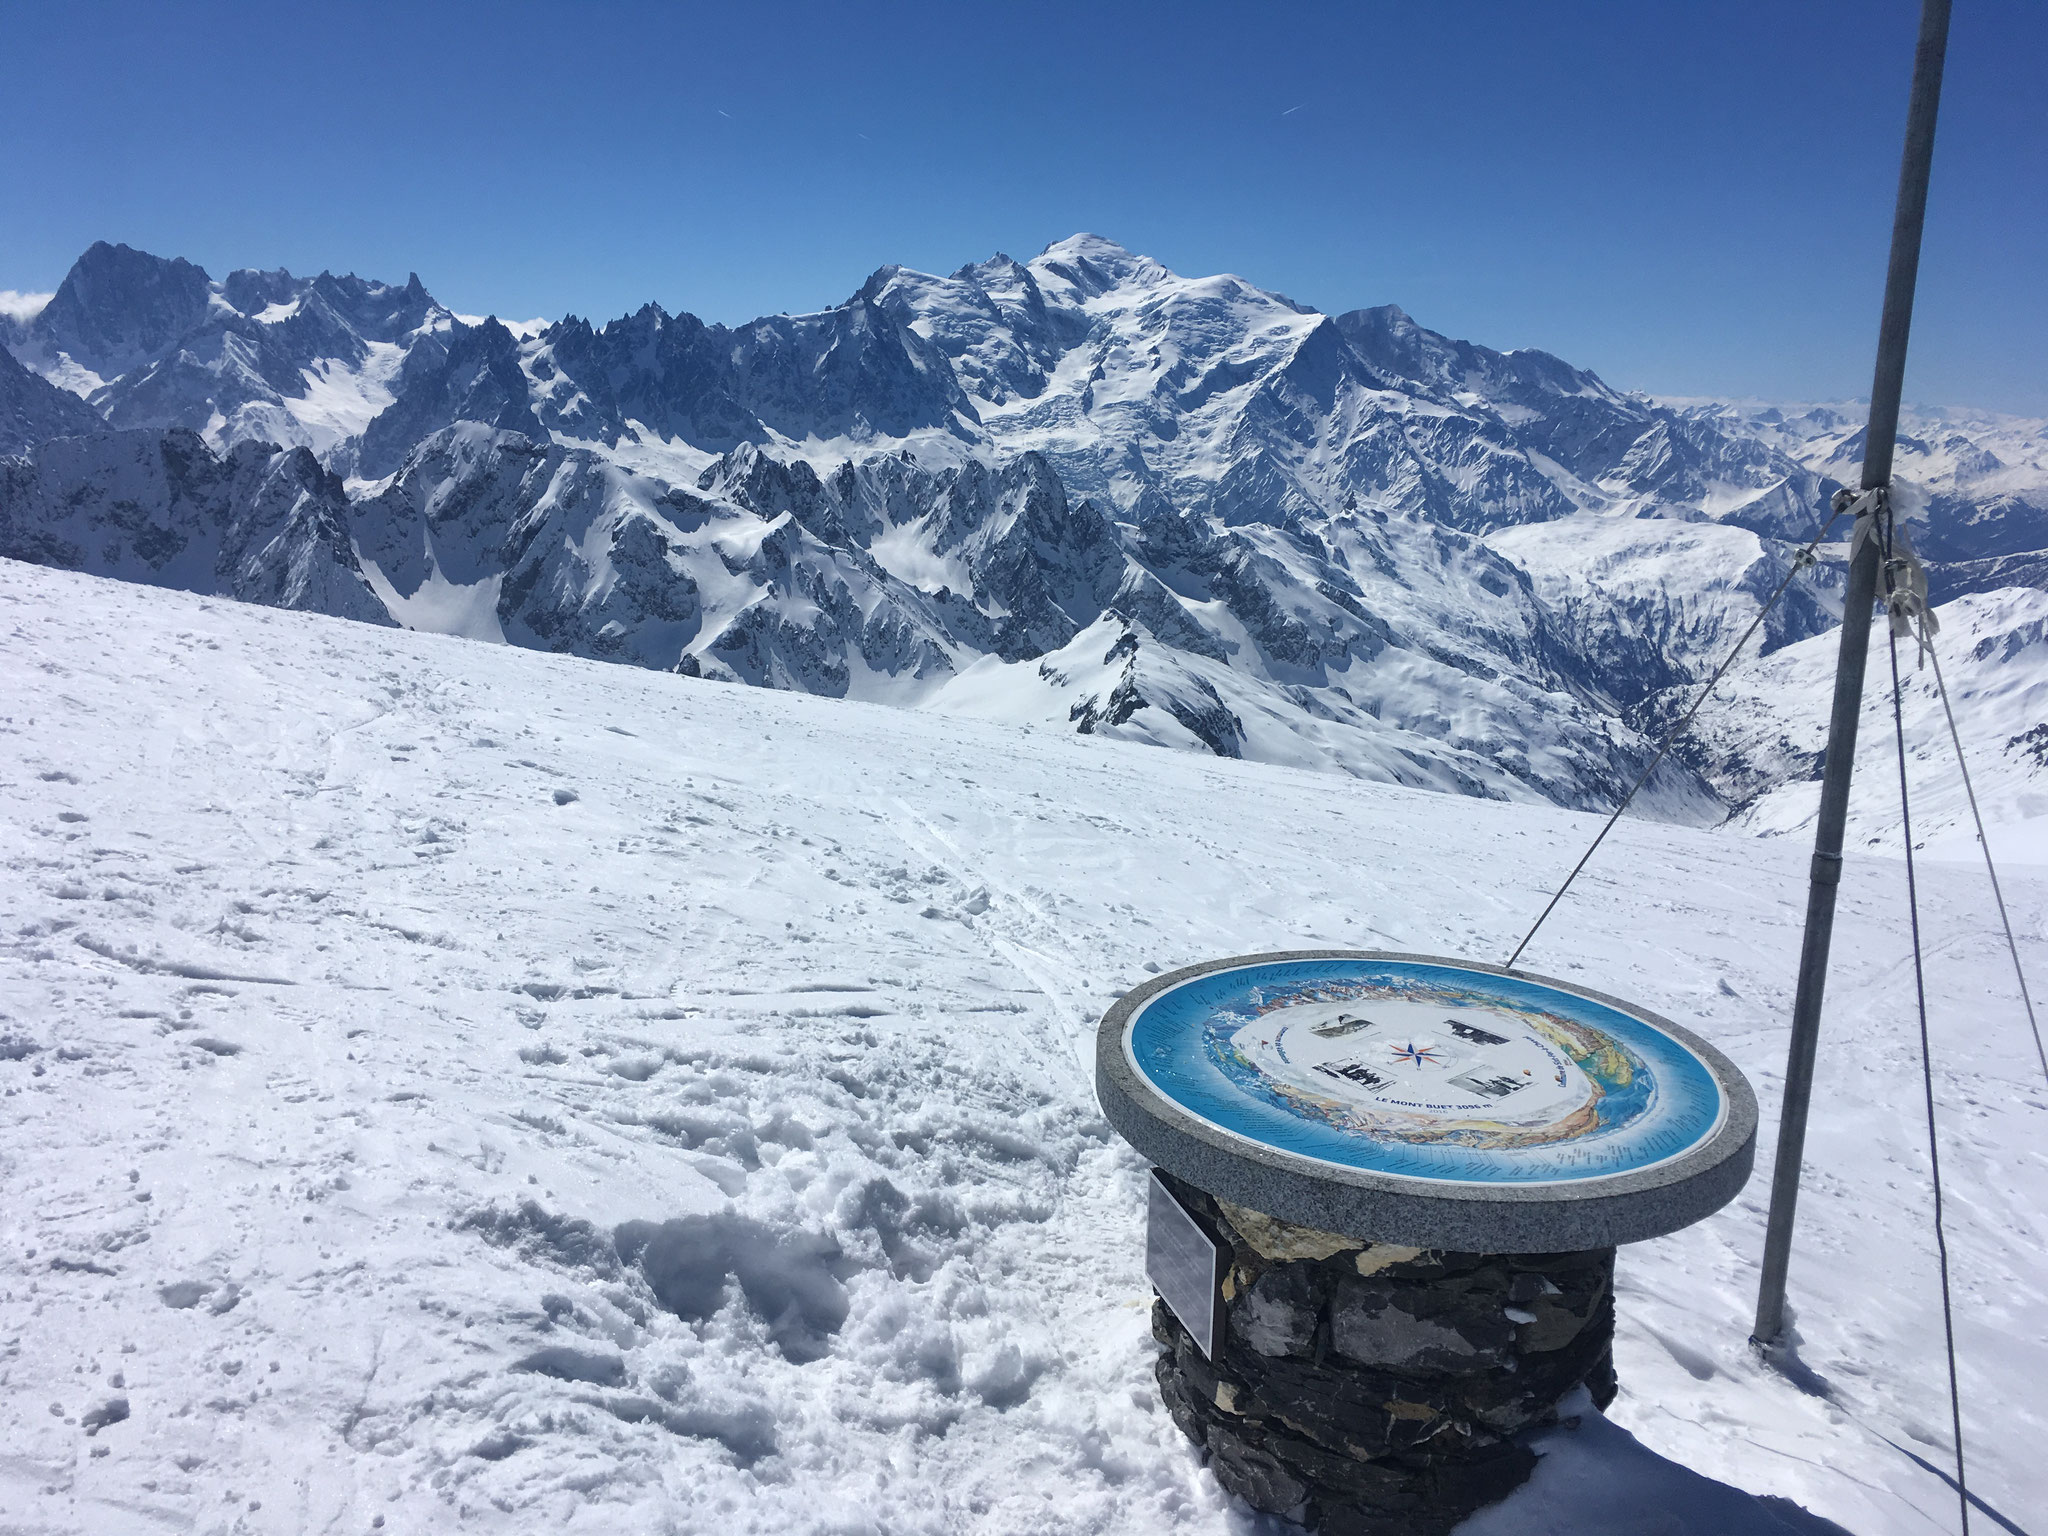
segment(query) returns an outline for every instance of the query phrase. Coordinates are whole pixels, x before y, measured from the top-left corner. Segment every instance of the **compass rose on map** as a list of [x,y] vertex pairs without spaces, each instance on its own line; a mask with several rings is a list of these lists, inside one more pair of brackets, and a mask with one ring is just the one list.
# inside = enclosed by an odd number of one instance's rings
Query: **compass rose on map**
[[1412,1042],[1393,1048],[1393,1060],[1397,1063],[1405,1063],[1420,1067],[1426,1065],[1434,1066],[1443,1064],[1435,1046],[1431,1045],[1417,1046]]

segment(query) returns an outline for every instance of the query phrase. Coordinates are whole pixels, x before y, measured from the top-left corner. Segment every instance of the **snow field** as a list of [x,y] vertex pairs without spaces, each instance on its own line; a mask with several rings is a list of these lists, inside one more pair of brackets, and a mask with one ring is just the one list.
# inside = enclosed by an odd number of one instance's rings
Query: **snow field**
[[[235,604],[0,562],[0,785],[0,1179],[0,1531],[1239,1531],[1274,1529],[1229,1505],[1156,1403],[1141,1258],[1142,1167],[1094,1110],[1089,1051],[1101,1010],[1146,971],[1221,954],[1327,943],[1499,958],[1582,847],[1595,819],[1083,738],[750,689]],[[1952,1530],[1943,1375],[1898,865],[1851,859],[1793,1275],[1804,1387],[1759,1369],[1745,1349],[1805,875],[1796,843],[1627,822],[1530,952],[1531,966],[1634,998],[1707,1034],[1752,1075],[1767,1113],[1757,1180],[1719,1217],[1622,1254],[1614,1420],[1559,1431],[1533,1484],[1468,1526],[1472,1533],[1825,1530],[1778,1496],[1862,1536]],[[1923,875],[1974,1487],[2016,1526],[2043,1503],[2044,1095],[1979,878],[1939,865]],[[2030,963],[2042,960],[2048,885],[2016,868],[2007,891]]]

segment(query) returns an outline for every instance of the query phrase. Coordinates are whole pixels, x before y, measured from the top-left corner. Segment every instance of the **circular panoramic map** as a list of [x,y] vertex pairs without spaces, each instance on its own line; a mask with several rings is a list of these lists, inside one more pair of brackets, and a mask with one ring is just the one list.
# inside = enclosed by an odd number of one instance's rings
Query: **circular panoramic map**
[[1139,1002],[1122,1022],[1121,1051],[1140,1085],[1225,1138],[1340,1169],[1404,1180],[1526,1186],[1567,1184],[1653,1170],[1705,1145],[1728,1119],[1729,1098],[1703,1054],[1662,1024],[1560,986],[1441,961],[1347,956],[1230,961],[1170,983]]

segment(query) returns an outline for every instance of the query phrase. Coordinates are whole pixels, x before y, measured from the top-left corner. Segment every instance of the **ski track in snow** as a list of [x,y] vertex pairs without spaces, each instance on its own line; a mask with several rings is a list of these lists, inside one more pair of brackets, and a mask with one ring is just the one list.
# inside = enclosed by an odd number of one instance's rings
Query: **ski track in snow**
[[[1089,1057],[1099,1013],[1149,970],[1227,954],[1325,943],[1500,958],[1590,834],[1595,818],[653,673],[154,590],[0,561],[0,785],[0,1178],[0,1531],[1280,1531],[1225,1499],[1156,1402],[1142,1265],[1142,1165],[1096,1113]],[[1551,1434],[1535,1481],[1465,1527],[1470,1536],[1847,1530],[1865,1536],[1953,1530],[1946,1413],[1900,865],[1854,857],[1844,892],[1792,1286],[1805,1388],[1758,1367],[1746,1345],[1804,889],[1804,851],[1782,843],[1626,821],[1531,951],[1533,967],[1633,998],[1706,1033],[1752,1076],[1766,1109],[1757,1178],[1727,1211],[1620,1259],[1617,1405]],[[2041,1529],[2048,1105],[1978,875],[1936,863],[1923,878],[1973,1486],[2010,1529]],[[2007,890],[2031,965],[2048,959],[2048,880],[2015,868]]]

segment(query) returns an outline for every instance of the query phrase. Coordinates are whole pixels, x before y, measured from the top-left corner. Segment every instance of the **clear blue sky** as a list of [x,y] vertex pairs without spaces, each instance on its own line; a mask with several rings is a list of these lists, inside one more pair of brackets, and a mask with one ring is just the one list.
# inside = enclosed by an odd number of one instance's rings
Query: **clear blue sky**
[[[1085,228],[1191,273],[1230,271],[1328,311],[1397,301],[1430,327],[1500,347],[1543,346],[1630,388],[1786,398],[1846,397],[1867,391],[1916,18],[1917,0],[1628,0],[1624,3],[1063,4],[402,5],[0,3],[0,288],[47,289],[100,237],[195,260],[217,276],[240,265],[421,277],[438,298],[465,312],[608,318],[650,300],[724,322],[836,303],[889,261],[942,272],[1000,249],[1020,257]],[[2048,414],[2048,5],[2039,0],[1957,0],[1908,397]]]

